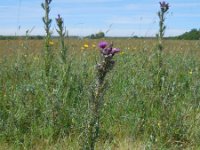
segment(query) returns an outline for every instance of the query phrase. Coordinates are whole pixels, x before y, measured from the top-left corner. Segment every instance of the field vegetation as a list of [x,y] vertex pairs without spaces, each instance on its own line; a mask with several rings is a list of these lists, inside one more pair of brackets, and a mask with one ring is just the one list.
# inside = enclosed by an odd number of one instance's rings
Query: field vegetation
[[[115,57],[116,65],[113,71],[108,74],[107,78],[109,86],[104,97],[105,101],[102,113],[98,145],[99,149],[133,149],[137,147],[140,149],[146,148],[153,149],[199,149],[199,145],[200,129],[199,130],[200,120],[199,102],[200,94],[200,82],[199,73],[200,69],[199,52],[199,41],[186,41],[164,40],[165,47],[163,59],[167,74],[164,83],[162,91],[159,91],[157,87],[157,59],[154,51],[156,47],[156,40],[116,39],[108,39],[113,41],[122,51]],[[59,59],[58,47],[59,40],[53,40],[53,52],[56,58],[52,60],[53,66],[49,77],[46,77],[44,69],[43,48],[43,40],[18,40],[12,40],[0,41],[1,46],[0,71],[0,100],[0,113],[1,145],[10,148],[43,149],[47,148],[54,149],[76,149],[80,146],[85,128],[85,121],[87,120],[88,102],[91,96],[91,86],[95,77],[95,65],[99,55],[99,50],[96,46],[99,40],[88,40],[68,39],[64,42],[70,43],[66,65]]]
[[111,38],[93,39],[89,38],[79,39],[67,37],[64,27],[64,23],[60,15],[55,19],[58,26],[57,31],[60,38],[52,38],[51,27],[51,20],[48,16],[51,0],[46,0],[42,5],[46,15],[43,19],[45,26],[46,36],[42,39],[36,39],[20,37],[15,37],[15,39],[8,39],[0,40],[0,149],[45,149],[74,150],[78,149],[91,150],[95,149],[99,150],[106,149],[121,150],[136,149],[163,149],[186,149],[200,149],[200,75],[200,62],[199,58],[200,54],[200,44],[198,40],[168,40],[164,38],[165,24],[164,26],[165,14],[169,8],[168,3],[163,2],[159,4],[161,9],[158,14],[160,21],[159,25],[158,39]]

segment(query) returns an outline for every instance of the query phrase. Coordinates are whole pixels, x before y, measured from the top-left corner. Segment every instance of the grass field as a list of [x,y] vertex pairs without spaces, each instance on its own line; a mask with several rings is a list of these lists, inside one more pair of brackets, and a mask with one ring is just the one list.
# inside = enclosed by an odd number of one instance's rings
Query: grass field
[[100,133],[96,147],[98,149],[118,149],[122,150],[135,149],[200,149],[200,100],[200,62],[199,58],[200,54],[200,41],[186,41],[164,40],[163,65],[165,72],[163,79],[163,86],[162,90],[158,90],[157,84],[158,76],[157,58],[155,53],[157,41],[149,39],[104,39],[100,40],[80,39],[67,39],[65,42],[68,47],[67,56],[67,63],[63,64],[59,56],[59,41],[54,39],[52,45],[54,56],[52,60],[52,67],[50,71],[50,75],[47,77],[44,70],[44,40],[23,40],[18,38],[15,40],[4,40],[0,41],[0,129],[0,149],[79,149],[84,138],[85,126],[88,115],[88,103],[91,97],[92,86],[95,78],[95,66],[99,59],[99,50],[97,46],[98,42],[104,40],[109,41],[113,41],[115,46],[121,49],[120,53],[114,57],[116,63],[113,71],[109,72],[106,78],[108,85],[104,98],[104,102],[100,120]]

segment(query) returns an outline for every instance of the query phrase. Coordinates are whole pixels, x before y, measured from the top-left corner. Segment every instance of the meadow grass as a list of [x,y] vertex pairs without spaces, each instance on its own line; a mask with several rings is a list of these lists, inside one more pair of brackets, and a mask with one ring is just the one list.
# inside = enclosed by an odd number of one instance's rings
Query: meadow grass
[[[200,107],[199,103],[200,95],[200,80],[199,41],[186,41],[164,40],[163,64],[167,73],[160,92],[157,87],[157,58],[155,54],[156,44],[156,40],[146,39],[105,39],[108,41],[113,41],[116,47],[121,49],[120,54],[115,57],[116,65],[112,72],[108,73],[107,79],[109,83],[104,98],[104,106],[101,112],[99,138],[96,145],[96,149],[200,149]],[[0,116],[0,149],[79,149],[86,129],[85,125],[88,118],[88,102],[91,97],[92,85],[94,84],[95,72],[95,65],[99,57],[99,48],[92,46],[97,44],[100,40],[88,40],[68,39],[67,63],[64,65],[60,59],[59,40],[54,39],[52,48],[55,59],[51,61],[52,67],[47,77],[45,74],[45,63],[43,57],[43,40],[22,40],[21,39],[0,41]],[[88,48],[82,48],[84,44],[88,44]]]

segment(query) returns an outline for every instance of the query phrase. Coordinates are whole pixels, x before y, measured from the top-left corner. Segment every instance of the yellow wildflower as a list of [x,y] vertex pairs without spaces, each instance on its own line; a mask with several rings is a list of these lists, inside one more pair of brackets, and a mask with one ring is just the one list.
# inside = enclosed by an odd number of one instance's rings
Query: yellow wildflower
[[52,46],[54,45],[54,42],[53,41],[49,41],[49,45]]
[[159,120],[158,125],[159,129],[161,126],[161,122]]
[[120,51],[120,55],[124,55],[126,53],[122,51],[121,53]]
[[84,47],[87,48],[90,46],[88,44],[84,44]]
[[36,55],[33,59],[36,61],[39,60],[39,59]]
[[94,44],[92,44],[92,47],[95,48],[97,46]]
[[192,75],[193,73],[194,72],[190,71],[189,74]]

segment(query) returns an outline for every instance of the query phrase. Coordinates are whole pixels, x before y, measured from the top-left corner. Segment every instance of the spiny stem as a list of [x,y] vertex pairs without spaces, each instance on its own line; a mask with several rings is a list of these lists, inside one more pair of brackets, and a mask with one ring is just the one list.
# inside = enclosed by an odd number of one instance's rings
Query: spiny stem
[[45,26],[46,37],[45,38],[45,71],[47,76],[49,76],[49,70],[50,72],[52,58],[53,56],[52,57],[51,47],[50,43],[51,37],[50,29],[52,20],[50,18],[49,20],[50,7],[50,3],[53,1],[51,0],[45,0],[45,2],[41,4],[41,5],[45,12],[45,16],[42,19]]
[[160,11],[158,12],[159,22],[159,26],[158,41],[158,49],[157,53],[158,61],[158,82],[159,90],[163,89],[162,88],[163,83],[162,81],[164,69],[163,71],[163,57],[162,59],[163,51],[163,46],[162,42],[164,35],[166,27],[164,24],[165,20],[165,15],[167,12],[169,8],[169,4],[164,1],[162,2],[160,2]]
[[59,14],[57,18],[56,17],[56,21],[58,28],[57,30],[56,28],[57,33],[59,34],[60,40],[60,44],[61,48],[60,55],[63,62],[66,63],[67,48],[65,45],[65,41],[64,43],[66,32],[64,30],[64,22],[62,16],[61,18]]
[[96,66],[96,74],[95,85],[94,89],[92,93],[92,98],[90,102],[90,108],[89,106],[90,111],[88,127],[86,135],[87,137],[85,144],[83,147],[84,150],[94,150],[96,141],[98,139],[100,126],[100,117],[101,109],[103,105],[103,99],[104,93],[106,89],[105,78],[108,72],[112,69],[114,65],[114,61],[112,59],[115,54],[116,53],[120,51],[119,49],[115,48],[113,48],[113,44],[111,43],[109,46],[107,42],[100,42],[99,47],[101,48],[100,53],[101,51],[102,61],[98,64]]

